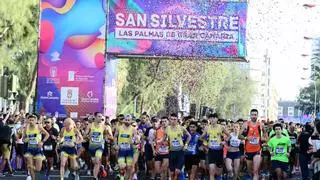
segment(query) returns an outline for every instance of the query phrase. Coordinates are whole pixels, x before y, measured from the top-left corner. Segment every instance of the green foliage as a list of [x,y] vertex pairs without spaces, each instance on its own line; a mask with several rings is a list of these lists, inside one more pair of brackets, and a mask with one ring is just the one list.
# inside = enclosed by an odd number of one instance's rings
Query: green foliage
[[128,60],[120,60],[118,66],[118,113],[134,113],[134,101],[136,100],[138,113],[145,111],[151,114],[155,114],[165,108],[164,102],[166,97],[173,95],[177,95],[181,86],[183,93],[188,95],[192,103],[196,103],[198,106],[202,104],[212,107],[223,115],[223,117],[232,118],[234,113],[242,117],[247,115],[251,104],[253,89],[253,85],[249,77],[248,73],[241,70],[234,64],[230,63],[213,62],[193,60],[194,61],[184,60],[146,60],[132,59]]
[[32,90],[30,90],[36,68],[35,69],[37,58],[37,51],[38,33],[37,31],[38,27],[39,11],[38,0],[0,0],[0,55],[1,59],[0,62],[0,66],[8,66],[11,72],[17,74],[20,80],[20,94],[25,97]]
[[[306,87],[300,89],[300,92],[297,98],[298,105],[297,109],[298,107],[303,113],[304,114],[310,114],[314,113],[315,95],[315,83],[313,82]],[[319,112],[320,92],[320,41],[318,40],[315,45],[316,48],[313,51],[311,65],[311,75],[310,79],[313,81],[316,81],[316,93],[317,97],[316,108],[316,112]]]

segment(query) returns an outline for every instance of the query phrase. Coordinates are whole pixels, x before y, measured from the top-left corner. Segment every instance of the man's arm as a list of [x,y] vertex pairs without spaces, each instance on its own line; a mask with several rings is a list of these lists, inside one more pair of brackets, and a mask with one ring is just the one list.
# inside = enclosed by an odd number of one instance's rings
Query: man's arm
[[191,136],[189,132],[183,127],[182,128],[183,132],[187,137],[185,144],[185,146],[188,146],[191,139]]
[[113,139],[112,131],[110,126],[106,125],[104,129],[104,134],[106,135],[105,139],[108,140],[112,141]]
[[229,133],[224,126],[219,126],[222,127],[222,131],[225,135],[229,137],[231,135]]
[[207,134],[207,128],[204,128],[203,132],[199,139],[202,141],[205,141],[205,137]]
[[43,143],[47,141],[50,135],[49,134],[40,124],[39,127],[38,125],[40,132],[41,130],[41,133],[45,135],[44,139],[42,140],[40,145],[38,145],[42,147]]

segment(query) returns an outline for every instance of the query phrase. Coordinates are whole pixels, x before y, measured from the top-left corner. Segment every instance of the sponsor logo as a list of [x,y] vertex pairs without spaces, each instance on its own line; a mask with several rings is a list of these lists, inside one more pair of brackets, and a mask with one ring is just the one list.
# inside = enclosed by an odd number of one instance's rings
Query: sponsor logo
[[94,94],[92,90],[87,92],[87,97],[82,97],[81,100],[82,103],[92,103],[96,104],[99,103],[99,99],[95,97],[94,98]]
[[40,96],[40,99],[45,100],[57,100],[60,98],[58,96],[54,96],[54,93],[52,91],[48,91],[46,95],[47,96]]
[[57,75],[57,67],[53,66],[55,67],[50,67],[50,76],[51,78],[55,78]]
[[61,87],[61,93],[60,104],[63,105],[78,105],[79,99],[79,88],[77,87]]
[[70,112],[70,117],[74,119],[78,118],[78,112]]
[[75,71],[68,71],[68,81],[75,81]]

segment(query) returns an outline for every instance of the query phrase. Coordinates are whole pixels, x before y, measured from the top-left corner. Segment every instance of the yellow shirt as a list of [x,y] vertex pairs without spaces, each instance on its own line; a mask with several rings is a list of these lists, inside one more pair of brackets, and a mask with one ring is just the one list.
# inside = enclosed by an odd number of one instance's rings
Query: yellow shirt
[[75,147],[76,141],[76,135],[74,129],[73,129],[69,131],[68,131],[65,129],[63,133],[62,144],[62,146],[69,147]]
[[41,134],[39,128],[37,126],[32,129],[28,126],[26,131],[26,135],[28,139],[28,147],[31,148],[37,148],[37,147],[41,140]]
[[90,146],[99,146],[104,145],[104,141],[103,134],[104,130],[102,125],[99,125],[99,127],[94,126],[94,123],[91,127],[90,134]]
[[127,150],[131,149],[133,146],[132,147],[133,142],[132,140],[133,132],[133,128],[131,126],[127,129],[124,128],[124,126],[119,126],[118,143],[120,149]]
[[221,138],[222,134],[221,127],[220,125],[216,125],[216,127],[209,126],[207,130],[207,131],[209,138],[208,137],[209,141],[209,148],[215,150],[222,149],[221,140],[222,142]]
[[167,127],[167,133],[169,141],[170,149],[172,151],[178,151],[183,149],[183,140],[182,142],[183,132],[181,126],[177,125],[175,129],[174,129],[170,126]]

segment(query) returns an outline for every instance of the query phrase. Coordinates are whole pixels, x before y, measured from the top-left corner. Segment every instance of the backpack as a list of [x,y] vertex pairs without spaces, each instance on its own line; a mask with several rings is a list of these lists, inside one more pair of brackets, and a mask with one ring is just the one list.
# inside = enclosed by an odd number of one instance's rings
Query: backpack
[[0,129],[0,144],[11,144],[12,142],[12,135],[13,131],[11,127],[4,125],[6,126],[1,126]]

